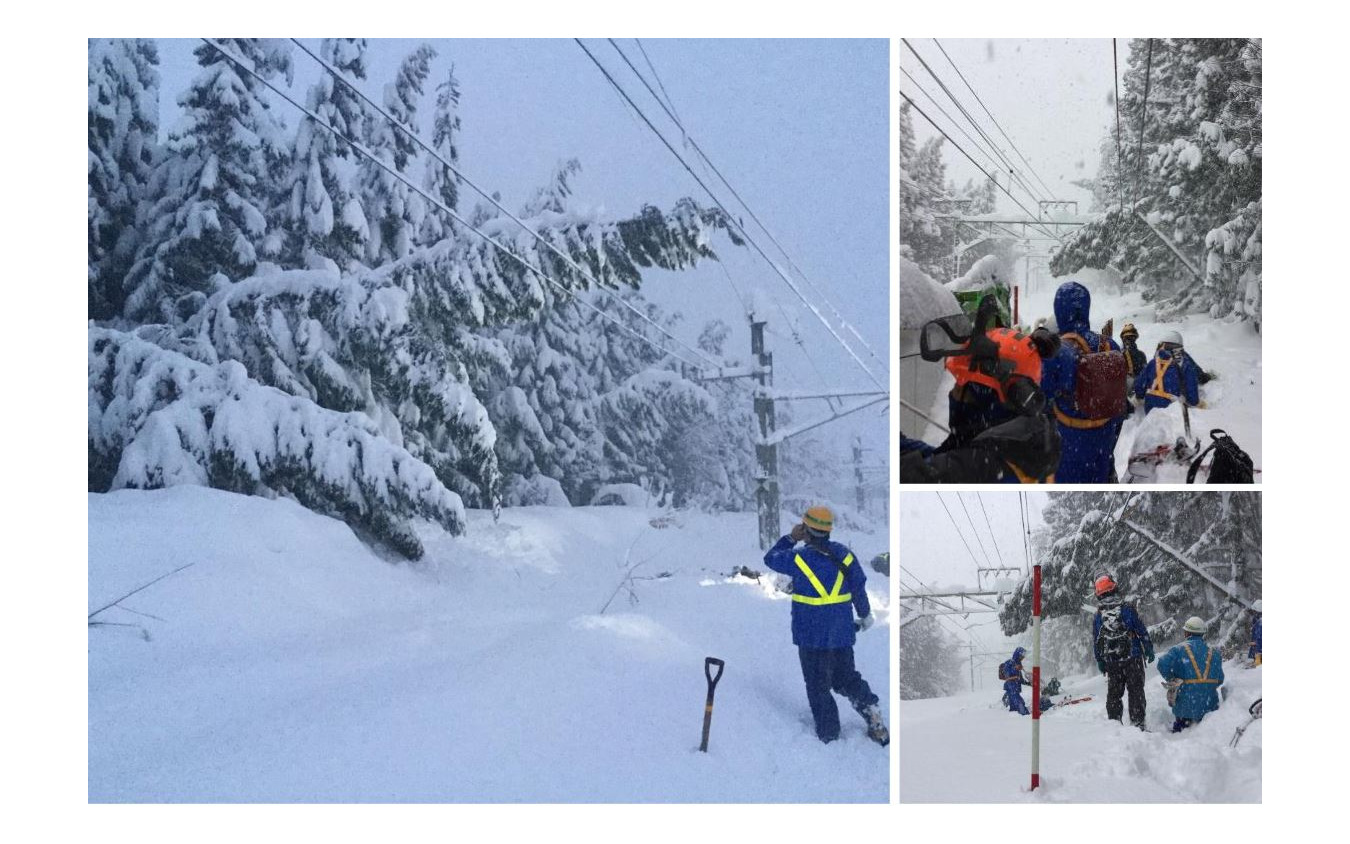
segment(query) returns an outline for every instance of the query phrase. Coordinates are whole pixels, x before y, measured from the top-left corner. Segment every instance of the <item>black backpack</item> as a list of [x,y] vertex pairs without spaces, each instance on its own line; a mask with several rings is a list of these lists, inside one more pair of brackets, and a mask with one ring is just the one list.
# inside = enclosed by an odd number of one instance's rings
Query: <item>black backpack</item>
[[1254,466],[1251,457],[1237,445],[1235,441],[1222,429],[1213,429],[1210,433],[1212,443],[1196,457],[1189,467],[1186,483],[1190,484],[1194,483],[1202,462],[1211,451],[1215,451],[1206,483],[1254,483]]
[[1104,662],[1121,662],[1130,658],[1132,650],[1132,633],[1124,623],[1122,612],[1125,605],[1122,603],[1100,611],[1101,619],[1097,640],[1101,643],[1100,656]]

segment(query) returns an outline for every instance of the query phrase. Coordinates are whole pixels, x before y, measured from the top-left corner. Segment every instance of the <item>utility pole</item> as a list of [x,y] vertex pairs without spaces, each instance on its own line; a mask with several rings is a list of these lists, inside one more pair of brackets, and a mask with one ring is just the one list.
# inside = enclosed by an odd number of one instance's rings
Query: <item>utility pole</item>
[[750,316],[751,340],[751,354],[759,369],[756,379],[761,389],[754,399],[754,407],[758,422],[760,438],[755,447],[757,460],[756,495],[761,549],[769,549],[780,537],[780,499],[777,444],[768,440],[777,427],[774,400],[765,394],[772,385],[772,354],[766,351],[764,337],[765,322],[752,312]]
[[865,512],[866,506],[865,484],[863,470],[863,451],[861,437],[855,437],[852,446],[852,451],[855,480],[855,503],[857,511],[861,514]]

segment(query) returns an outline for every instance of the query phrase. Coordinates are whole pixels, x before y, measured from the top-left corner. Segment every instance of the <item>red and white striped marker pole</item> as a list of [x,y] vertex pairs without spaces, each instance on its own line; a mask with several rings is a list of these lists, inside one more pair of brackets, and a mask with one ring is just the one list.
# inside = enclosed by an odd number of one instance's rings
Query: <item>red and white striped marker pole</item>
[[1033,596],[1032,619],[1033,634],[1032,695],[1032,746],[1031,769],[1031,790],[1036,790],[1040,783],[1039,760],[1040,742],[1040,664],[1041,642],[1040,632],[1041,624],[1041,566],[1037,563],[1033,568]]

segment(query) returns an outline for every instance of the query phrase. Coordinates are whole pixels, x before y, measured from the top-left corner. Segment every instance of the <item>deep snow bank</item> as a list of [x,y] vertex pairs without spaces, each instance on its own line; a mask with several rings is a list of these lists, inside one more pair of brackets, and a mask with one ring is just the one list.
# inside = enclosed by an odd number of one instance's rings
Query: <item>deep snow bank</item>
[[[91,610],[189,561],[193,564],[96,617],[120,625],[89,628],[89,787],[92,801],[885,801],[888,755],[865,737],[862,721],[842,704],[844,740],[827,746],[814,739],[788,623],[789,601],[767,583],[728,575],[739,564],[761,569],[754,515],[661,514],[636,507],[507,509],[500,520],[469,510],[469,533],[457,538],[425,528],[426,559],[416,566],[381,561],[342,524],[285,501],[270,501],[196,487],[89,495]],[[889,712],[886,580],[870,571],[869,590],[880,624],[859,639],[858,664]],[[708,654],[726,659],[708,755],[697,753],[705,688],[701,665]],[[872,535],[841,536],[864,560],[884,548],[885,528]],[[622,584],[624,561],[645,561],[634,573],[635,604]]]
[[[1261,396],[1263,380],[1261,338],[1249,323],[1214,320],[1204,315],[1189,315],[1178,321],[1158,322],[1154,305],[1144,302],[1139,292],[1121,292],[1106,272],[1086,272],[1051,281],[1030,294],[1023,292],[1020,319],[1028,325],[1053,314],[1053,297],[1060,284],[1071,279],[1084,283],[1092,294],[1091,323],[1095,330],[1112,318],[1116,340],[1125,323],[1133,323],[1140,333],[1138,348],[1150,359],[1164,331],[1180,331],[1188,354],[1216,379],[1201,387],[1200,396],[1207,407],[1190,410],[1192,433],[1204,447],[1210,445],[1209,430],[1224,428],[1253,459],[1256,468],[1262,468]],[[1130,456],[1164,443],[1170,445],[1184,431],[1179,405],[1174,404],[1171,412],[1154,421],[1157,411],[1149,414],[1147,427],[1142,412],[1135,413],[1124,425],[1115,452],[1118,479],[1127,480]],[[1165,462],[1158,467],[1155,480],[1160,483],[1184,483],[1189,463]]]
[[1261,802],[1261,720],[1249,727],[1236,750],[1228,746],[1237,727],[1248,721],[1247,707],[1261,696],[1261,672],[1229,661],[1225,666],[1227,698],[1220,709],[1180,735],[1167,732],[1173,720],[1155,666],[1148,666],[1146,684],[1148,734],[1105,718],[1105,678],[1100,675],[1064,678],[1064,690],[1076,697],[1092,694],[1093,700],[1043,713],[1041,732],[1041,789],[1029,792],[1031,718],[1010,713],[1000,706],[1001,687],[990,684],[978,692],[952,697],[904,702],[898,712],[901,802]]

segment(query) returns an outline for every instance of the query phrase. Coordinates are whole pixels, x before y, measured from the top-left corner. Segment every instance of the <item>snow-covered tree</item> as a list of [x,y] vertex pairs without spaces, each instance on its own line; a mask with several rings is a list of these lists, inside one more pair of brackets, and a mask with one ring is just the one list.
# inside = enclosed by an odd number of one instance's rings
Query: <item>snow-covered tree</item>
[[901,221],[901,241],[910,247],[913,261],[933,278],[942,278],[951,276],[950,256],[953,243],[950,223],[936,219],[938,213],[949,213],[954,210],[953,199],[947,190],[946,167],[942,157],[943,139],[939,137],[926,140],[916,153],[909,173],[914,186],[914,209],[911,219]]
[[[364,226],[365,212],[344,179],[359,172],[361,154],[309,119],[302,120],[293,150],[251,79],[208,45],[197,52],[203,68],[184,101],[185,126],[148,186],[155,241],[142,248],[131,320],[145,322],[126,335],[90,328],[90,490],[193,482],[267,495],[288,495],[414,557],[420,552],[409,519],[430,519],[458,531],[460,506],[499,507],[505,478],[521,481],[519,499],[557,503],[567,494],[584,501],[603,480],[641,483],[657,495],[685,503],[710,499],[705,467],[724,454],[689,435],[717,429],[715,400],[674,366],[636,310],[660,325],[673,321],[636,293],[647,267],[678,271],[715,256],[711,238],[721,231],[736,245],[723,214],[685,199],[664,210],[649,206],[620,219],[573,206],[569,184],[580,168],[568,161],[520,212],[525,228],[488,204],[474,207],[467,226],[443,226],[422,246],[406,231],[394,238],[403,257],[382,248],[366,267],[358,238],[322,210],[355,209],[350,218]],[[355,139],[375,132],[349,91],[324,73],[309,94],[313,109]],[[284,44],[237,38],[223,46],[264,76],[290,73]],[[400,120],[411,124],[427,51],[418,51],[405,65],[387,101]],[[437,114],[437,145],[454,158],[458,88],[452,76],[443,87]],[[329,40],[324,57],[352,79],[364,76],[362,42]],[[386,150],[395,167],[417,179],[414,151],[391,134]],[[222,439],[242,425],[233,414],[241,402],[261,419],[244,440]],[[230,236],[236,252],[188,248]],[[258,260],[263,241],[274,243],[276,262]],[[265,209],[283,212],[269,237]],[[450,178],[435,189],[443,199],[455,186]],[[580,304],[583,299],[611,316],[605,320]],[[192,285],[181,261],[196,260]],[[295,203],[278,202],[279,185]],[[330,228],[309,229],[327,215]]]
[[[194,310],[207,292],[251,274],[258,262],[258,250],[268,230],[266,215],[272,165],[284,153],[281,124],[263,94],[265,86],[211,45],[204,44],[195,50],[200,69],[189,89],[178,101],[184,112],[180,123],[169,137],[168,153],[154,175],[155,202],[148,210],[142,225],[148,232],[130,276],[125,312],[131,318],[174,319]],[[290,54],[285,42],[262,39],[218,39],[224,49],[265,78],[291,74]]]
[[107,319],[120,314],[126,299],[124,284],[141,240],[136,217],[151,177],[157,144],[159,80],[157,44],[151,39],[89,39],[88,46],[88,303],[90,319]]
[[958,640],[943,629],[937,616],[928,616],[907,624],[902,628],[899,641],[899,687],[901,700],[911,700],[950,696],[961,689],[961,659]]
[[[1046,619],[1064,618],[1078,634],[1082,668],[1090,664],[1092,611],[1096,608],[1092,584],[1101,574],[1111,574],[1128,600],[1134,601],[1157,646],[1164,647],[1183,638],[1181,624],[1194,614],[1210,622],[1210,640],[1230,654],[1246,648],[1248,615],[1243,604],[1261,596],[1261,494],[1234,492],[1098,493],[1055,493],[1044,512],[1047,541],[1038,555],[1043,567],[1043,614]],[[1004,606],[999,616],[1006,635],[1015,635],[1030,627],[1030,582],[1023,582]]]
[[[388,171],[363,156],[358,170],[361,202],[369,222],[369,240],[366,247],[367,261],[372,267],[407,256],[417,243],[419,229],[428,213],[425,198]],[[417,111],[436,51],[427,44],[422,44],[404,60],[393,83],[385,86],[383,107],[397,121],[398,127],[377,114],[371,116],[367,147],[386,165],[400,174],[412,175],[416,182],[420,148],[409,135],[418,133]]]
[[[352,166],[346,162],[357,155],[352,146],[309,118],[300,123],[294,147],[291,198],[287,214],[285,242],[281,248],[283,263],[289,267],[320,268],[329,264],[346,272],[363,263],[370,234],[366,211],[352,182]],[[367,136],[369,110],[355,92],[325,70],[309,90],[305,106],[346,137],[361,141]],[[328,39],[321,43],[321,57],[350,82],[366,79],[365,61],[366,39]]]
[[464,516],[459,497],[445,488],[432,469],[395,444],[366,414],[329,411],[308,400],[257,384],[237,361],[206,364],[131,334],[93,327],[89,331],[89,488],[100,491],[124,488],[152,489],[180,485],[206,485],[245,494],[292,497],[310,510],[338,517],[410,558],[420,558],[423,549],[408,520],[426,518],[457,534],[463,530]]
[[[1055,275],[1068,275],[1083,267],[1114,266],[1124,272],[1124,282],[1141,284],[1147,297],[1160,303],[1161,315],[1206,312],[1215,317],[1235,317],[1259,323],[1261,304],[1261,43],[1252,39],[1134,39],[1122,85],[1120,150],[1117,154],[1114,122],[1108,143],[1102,145],[1102,165],[1093,184],[1095,197],[1108,208],[1102,219],[1080,229],[1051,263]],[[1200,272],[1197,278],[1149,226],[1158,230]]]
[[[460,88],[452,65],[445,79],[437,88],[431,144],[441,158],[458,167],[459,157],[458,139],[461,128],[459,113]],[[458,211],[460,178],[433,156],[425,156],[424,186],[431,195],[437,197],[447,207]],[[424,218],[419,234],[421,243],[429,244],[449,235],[453,223],[442,215],[430,214]]]
[[[743,379],[709,382],[705,387],[716,403],[716,425],[699,433],[708,441],[702,451],[714,457],[705,464],[706,478],[700,496],[704,504],[711,509],[740,510],[751,508],[755,500],[755,476],[757,468],[755,445],[758,424],[753,405],[753,384]],[[714,320],[706,324],[698,339],[698,347],[705,353],[731,367],[743,365],[745,361],[730,353],[726,346],[732,330],[721,320]]]

